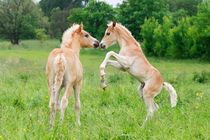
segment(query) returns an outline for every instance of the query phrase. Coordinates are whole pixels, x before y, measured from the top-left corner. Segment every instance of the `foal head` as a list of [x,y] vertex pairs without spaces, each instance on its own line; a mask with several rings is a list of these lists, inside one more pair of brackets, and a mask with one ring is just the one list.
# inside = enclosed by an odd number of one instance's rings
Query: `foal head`
[[106,28],[105,34],[100,44],[100,46],[102,49],[106,49],[110,46],[114,44],[117,40],[117,33],[115,29],[116,25],[116,21],[114,20],[112,24],[109,24],[107,30]]
[[71,27],[72,28],[67,29],[63,35],[62,42],[63,45],[60,47],[64,47],[71,48],[73,43],[74,42],[75,42],[79,44],[81,48],[94,48],[92,47],[97,48],[99,46],[99,42],[96,38],[92,37],[89,33],[84,30],[83,29],[83,23],[79,24],[81,25],[75,24]]

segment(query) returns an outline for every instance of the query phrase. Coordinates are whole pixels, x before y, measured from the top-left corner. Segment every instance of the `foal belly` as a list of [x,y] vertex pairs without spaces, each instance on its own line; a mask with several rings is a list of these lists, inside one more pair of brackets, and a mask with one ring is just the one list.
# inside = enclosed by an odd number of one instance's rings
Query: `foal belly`
[[129,67],[131,68],[126,71],[133,76],[135,77],[133,78],[136,78],[139,82],[144,83],[146,80],[146,75],[144,71],[137,69],[133,67]]

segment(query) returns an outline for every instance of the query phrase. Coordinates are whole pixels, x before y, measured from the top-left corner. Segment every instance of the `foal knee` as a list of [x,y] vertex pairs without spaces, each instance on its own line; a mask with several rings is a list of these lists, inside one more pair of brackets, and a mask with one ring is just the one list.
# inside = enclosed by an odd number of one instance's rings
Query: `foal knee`
[[76,110],[79,110],[80,108],[80,100],[76,100],[74,106]]
[[65,109],[67,107],[68,103],[68,99],[64,96],[62,99],[60,107],[61,109]]

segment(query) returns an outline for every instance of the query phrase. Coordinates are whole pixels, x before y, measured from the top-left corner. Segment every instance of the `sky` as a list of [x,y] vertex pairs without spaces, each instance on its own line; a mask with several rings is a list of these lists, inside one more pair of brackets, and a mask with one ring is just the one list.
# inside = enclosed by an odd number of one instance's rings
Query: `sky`
[[[113,6],[113,7],[117,7],[115,6],[119,3],[122,3],[123,0],[100,0],[98,1],[103,1]],[[32,0],[35,2],[39,2],[41,0]]]

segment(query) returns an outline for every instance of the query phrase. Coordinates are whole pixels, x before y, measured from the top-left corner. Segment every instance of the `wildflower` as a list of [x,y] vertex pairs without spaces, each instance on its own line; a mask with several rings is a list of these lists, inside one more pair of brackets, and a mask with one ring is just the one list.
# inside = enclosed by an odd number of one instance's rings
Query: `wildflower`
[[69,117],[67,117],[67,120],[69,120]]
[[32,117],[32,114],[30,114],[30,117]]
[[48,96],[45,97],[48,99]]
[[196,93],[196,96],[199,96],[199,93]]
[[3,137],[1,136],[0,136],[1,139]]
[[38,123],[40,123],[40,120],[37,120]]
[[25,133],[26,131],[26,129],[24,128]]
[[51,135],[51,139],[52,138],[55,136]]
[[194,107],[197,109],[198,109],[198,106]]

